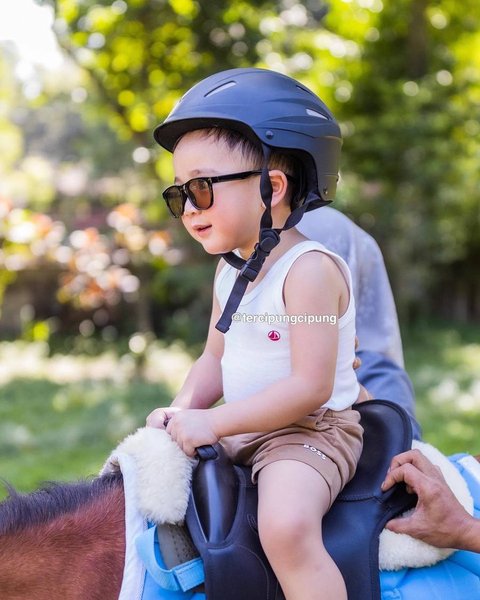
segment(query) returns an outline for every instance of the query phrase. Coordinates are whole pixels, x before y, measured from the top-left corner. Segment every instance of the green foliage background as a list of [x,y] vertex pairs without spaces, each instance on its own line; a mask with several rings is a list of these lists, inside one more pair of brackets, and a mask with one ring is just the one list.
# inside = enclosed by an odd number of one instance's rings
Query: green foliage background
[[[171,342],[181,338],[194,355],[206,331],[214,262],[191,244],[177,223],[172,223],[159,199],[161,189],[172,180],[170,156],[153,144],[152,131],[191,85],[212,72],[232,67],[255,65],[289,73],[313,89],[329,105],[340,122],[344,138],[341,178],[336,204],[377,239],[385,256],[406,337],[407,358],[420,400],[420,415],[428,438],[446,451],[475,449],[474,420],[480,404],[480,391],[474,369],[478,356],[480,229],[480,15],[476,0],[304,0],[208,0],[36,0],[55,10],[55,33],[69,62],[56,78],[39,68],[32,85],[16,77],[17,57],[9,46],[0,47],[0,306],[15,285],[52,264],[61,274],[67,267],[55,258],[57,247],[39,251],[39,240],[17,235],[33,224],[41,231],[46,217],[63,225],[66,242],[55,241],[64,253],[70,233],[90,227],[103,243],[97,254],[123,252],[125,266],[139,282],[141,291],[112,301],[107,291],[96,305],[69,308],[55,291],[32,293],[34,308],[21,306],[21,331],[9,330],[9,323],[0,318],[0,334],[49,343],[49,353],[84,350],[129,336],[140,330]],[[11,479],[23,442],[30,460],[50,464],[70,477],[86,458],[85,474],[114,441],[110,430],[98,429],[118,399],[139,425],[150,407],[170,399],[162,384],[131,380],[121,393],[114,387],[67,387],[47,379],[1,384],[0,406],[4,434],[0,441],[3,473]],[[120,205],[136,208],[131,240],[107,218]],[[42,422],[41,411],[63,392],[70,399],[62,423],[47,411]],[[150,252],[145,241],[156,230],[168,241],[160,253]],[[425,318],[447,319],[452,324],[423,328]],[[15,475],[12,480],[28,487],[48,473],[42,470],[32,481]],[[37,418],[43,433],[24,438],[20,424],[34,431]],[[82,184],[65,186],[72,179]]]
[[[132,137],[149,147],[152,127],[164,118],[182,92],[204,76],[227,67],[257,65],[284,71],[306,83],[324,99],[341,121],[345,138],[343,165],[338,205],[352,215],[381,241],[403,318],[438,309],[438,293],[447,316],[479,318],[479,289],[474,267],[479,261],[480,204],[479,168],[480,61],[480,18],[474,0],[462,3],[421,0],[300,2],[199,2],[189,1],[151,2],[135,0],[119,15],[113,3],[57,1],[57,13],[63,26],[62,44],[89,75],[110,122],[120,135]],[[169,179],[165,155],[160,152],[152,166],[163,183]],[[86,49],[94,36],[101,48]],[[448,298],[442,291],[450,287]]]
[[[12,58],[7,55],[0,59],[5,84],[3,92],[4,173],[10,177],[21,161],[41,160],[44,172],[80,165],[92,182],[116,179],[116,184],[92,186],[67,199],[52,178],[37,176],[24,186],[22,202],[60,216],[69,228],[76,217],[129,201],[141,208],[147,227],[161,226],[173,233],[175,246],[182,248],[182,264],[193,266],[195,283],[200,284],[212,267],[169,218],[159,198],[161,187],[170,182],[172,174],[169,154],[153,146],[152,128],[164,118],[185,90],[204,76],[225,68],[255,65],[285,72],[307,84],[327,102],[341,123],[344,139],[342,179],[336,204],[375,236],[384,252],[403,323],[432,314],[463,321],[480,319],[480,289],[475,269],[480,257],[480,187],[477,179],[480,160],[480,21],[476,0],[466,0],[460,5],[452,0],[342,0],[298,2],[294,0],[257,1],[137,0],[42,0],[55,9],[55,29],[58,41],[71,62],[61,81],[41,80],[41,92],[29,101],[12,75]],[[144,313],[141,324],[161,335],[185,334],[184,313],[196,301],[195,315],[205,322],[209,302],[197,300],[189,277],[175,283],[184,289],[175,308],[169,301],[169,260],[148,260],[151,269],[140,270],[140,279],[157,319]],[[190,343],[199,343],[206,328],[192,326]],[[131,157],[140,148],[147,156],[137,164]]]

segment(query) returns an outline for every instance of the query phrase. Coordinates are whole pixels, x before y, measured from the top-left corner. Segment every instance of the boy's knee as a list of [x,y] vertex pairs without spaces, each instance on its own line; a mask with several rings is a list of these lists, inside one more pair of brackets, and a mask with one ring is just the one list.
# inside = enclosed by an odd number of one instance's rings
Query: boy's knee
[[301,554],[302,545],[308,547],[312,536],[317,536],[321,541],[321,522],[315,523],[304,514],[299,511],[297,512],[286,511],[288,512],[272,512],[262,516],[259,520],[259,533],[262,546],[267,554],[274,553],[288,554],[291,552],[296,555]]

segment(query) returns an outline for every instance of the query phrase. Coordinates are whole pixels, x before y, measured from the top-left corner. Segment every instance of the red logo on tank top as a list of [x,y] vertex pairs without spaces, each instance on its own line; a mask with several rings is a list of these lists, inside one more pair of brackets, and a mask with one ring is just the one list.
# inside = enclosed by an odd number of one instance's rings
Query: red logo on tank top
[[280,340],[281,337],[279,332],[275,330],[271,330],[268,334],[268,338],[272,341],[276,341]]

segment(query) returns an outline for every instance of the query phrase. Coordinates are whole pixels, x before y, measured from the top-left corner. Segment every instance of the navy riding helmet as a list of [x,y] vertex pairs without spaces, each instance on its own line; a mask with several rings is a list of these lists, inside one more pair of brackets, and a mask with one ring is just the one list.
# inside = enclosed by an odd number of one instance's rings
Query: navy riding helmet
[[[266,258],[279,241],[279,233],[297,224],[305,212],[328,204],[334,199],[338,177],[339,160],[342,140],[339,125],[325,104],[310,90],[290,77],[268,70],[256,68],[240,68],[221,72],[208,77],[197,84],[184,95],[165,120],[154,131],[155,140],[172,153],[180,138],[187,132],[203,128],[222,127],[236,131],[263,147],[264,163],[260,185],[261,196],[266,208],[261,218],[259,240],[252,255],[245,261],[232,252],[223,255],[226,261],[241,271],[217,327],[225,333],[231,324],[231,316],[237,309],[248,283],[256,278]],[[300,159],[304,169],[304,199],[293,211],[281,229],[273,229],[270,206],[272,193],[268,170],[268,159],[273,149],[286,151]]]

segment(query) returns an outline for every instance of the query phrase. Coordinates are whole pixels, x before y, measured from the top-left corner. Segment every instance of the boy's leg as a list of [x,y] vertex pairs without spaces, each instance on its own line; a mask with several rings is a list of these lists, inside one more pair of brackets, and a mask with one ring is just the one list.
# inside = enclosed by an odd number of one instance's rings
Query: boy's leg
[[322,518],[330,506],[330,490],[325,480],[317,471],[307,464],[294,460],[280,460],[264,466],[258,474],[258,490],[259,502],[258,509],[259,533],[263,548],[278,579],[287,600],[346,600],[347,596],[344,581],[336,565],[324,548],[321,527]]

